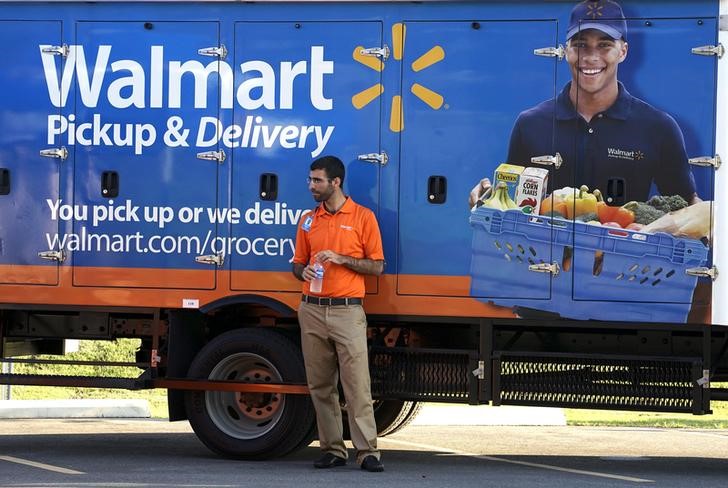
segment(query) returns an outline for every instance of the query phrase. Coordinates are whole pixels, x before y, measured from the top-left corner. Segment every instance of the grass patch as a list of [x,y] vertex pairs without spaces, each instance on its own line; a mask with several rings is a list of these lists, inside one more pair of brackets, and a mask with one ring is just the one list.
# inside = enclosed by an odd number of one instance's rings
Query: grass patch
[[584,426],[615,426],[638,427],[681,428],[728,429],[728,402],[714,401],[710,403],[713,414],[700,416],[690,414],[620,411],[602,410],[564,409],[567,425]]
[[614,426],[637,427],[682,428],[728,429],[728,414],[725,410],[721,413],[716,413],[717,407],[713,405],[714,414],[706,416],[695,416],[691,414],[665,413],[637,412],[609,411],[565,409],[565,414],[567,421],[567,425],[582,426]]

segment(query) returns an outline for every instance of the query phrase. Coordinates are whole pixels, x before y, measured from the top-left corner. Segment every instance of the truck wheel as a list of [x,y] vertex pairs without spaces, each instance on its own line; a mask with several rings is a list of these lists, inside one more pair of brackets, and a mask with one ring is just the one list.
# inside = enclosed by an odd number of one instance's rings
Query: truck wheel
[[[200,440],[211,450],[224,456],[241,459],[261,459],[284,455],[309,443],[312,439],[315,415],[309,396],[272,393],[243,393],[216,391],[191,391],[185,393],[185,407],[191,426]],[[300,349],[287,338],[276,331],[256,329],[239,329],[222,334],[211,341],[197,354],[190,367],[188,377],[215,380],[233,380],[277,383],[282,382],[305,383],[305,370]]]
[[374,413],[378,432],[378,436],[382,437],[397,432],[412,422],[421,409],[422,404],[418,402],[391,400],[384,400],[382,401],[375,401],[374,406]]
[[[377,428],[377,436],[383,437],[401,430],[413,420],[419,412],[421,408],[421,403],[409,401],[389,400],[374,400],[373,405],[374,415]],[[343,426],[344,439],[351,439],[347,416],[344,403],[342,406]]]

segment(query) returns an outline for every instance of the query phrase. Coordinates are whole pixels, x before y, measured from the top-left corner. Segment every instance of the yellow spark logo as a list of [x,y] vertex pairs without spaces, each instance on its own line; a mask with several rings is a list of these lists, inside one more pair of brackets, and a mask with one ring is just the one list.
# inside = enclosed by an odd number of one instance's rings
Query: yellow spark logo
[[[440,109],[444,103],[444,99],[442,95],[418,83],[413,83],[410,89],[413,94],[434,110]],[[445,52],[441,46],[437,45],[411,63],[411,69],[415,72],[421,71],[445,59]],[[375,100],[384,93],[384,87],[380,82],[363,90],[352,97],[352,104],[358,110]],[[398,61],[402,61],[406,31],[406,26],[401,23],[392,25],[393,58]],[[401,95],[393,95],[392,100],[392,109],[390,115],[390,130],[397,132],[404,130],[403,117],[403,111]],[[358,46],[354,49],[353,56],[354,60],[378,72],[383,72],[385,63],[377,57],[366,56],[361,54],[362,46]]]
[[591,17],[591,19],[595,20],[603,15],[602,11],[604,7],[599,3],[592,3],[587,5],[587,15]]

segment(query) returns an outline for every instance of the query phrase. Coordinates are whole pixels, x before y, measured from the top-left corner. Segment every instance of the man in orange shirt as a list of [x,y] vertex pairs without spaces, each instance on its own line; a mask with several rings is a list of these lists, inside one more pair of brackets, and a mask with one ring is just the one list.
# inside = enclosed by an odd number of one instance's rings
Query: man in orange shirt
[[[302,218],[297,231],[293,270],[294,276],[303,282],[303,296],[298,312],[308,385],[317,416],[319,438],[322,456],[313,463],[316,468],[328,468],[345,465],[348,455],[343,439],[343,428],[337,383],[339,371],[346,401],[350,433],[361,469],[373,472],[384,471],[377,445],[377,433],[371,396],[366,331],[367,321],[361,304],[365,294],[365,275],[381,275],[384,267],[384,256],[379,227],[372,211],[356,203],[342,192],[345,170],[342,160],[330,155],[315,160],[311,165],[308,180],[314,199],[322,204]],[[321,290],[318,294],[311,291],[311,282],[316,276],[313,265],[316,261],[324,266],[324,276]]]

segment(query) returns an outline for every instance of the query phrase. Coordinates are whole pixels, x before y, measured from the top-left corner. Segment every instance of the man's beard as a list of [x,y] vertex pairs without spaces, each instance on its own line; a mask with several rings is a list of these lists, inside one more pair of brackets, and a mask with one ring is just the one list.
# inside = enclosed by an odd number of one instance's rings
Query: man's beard
[[320,202],[328,200],[328,199],[333,193],[333,189],[330,188],[325,191],[314,193],[313,196],[316,202]]

